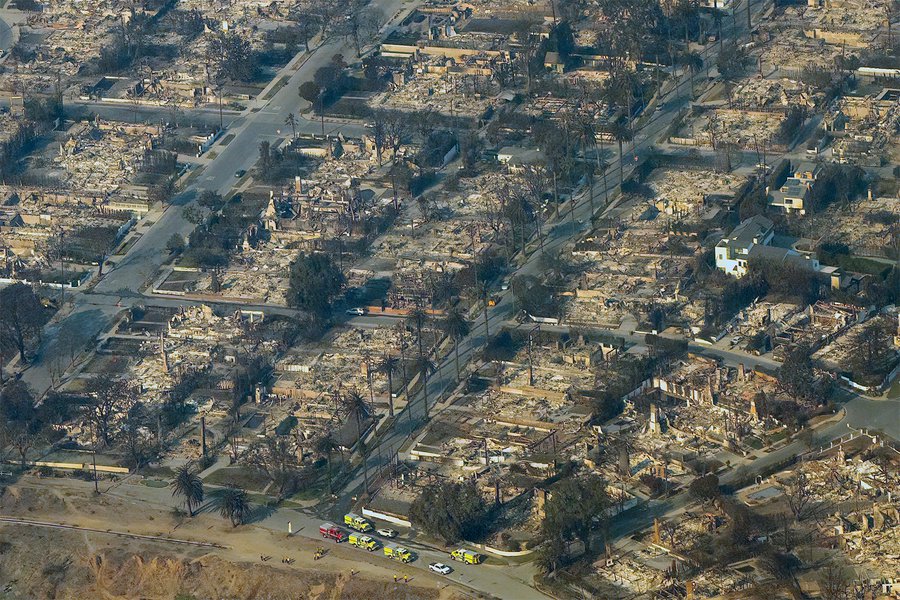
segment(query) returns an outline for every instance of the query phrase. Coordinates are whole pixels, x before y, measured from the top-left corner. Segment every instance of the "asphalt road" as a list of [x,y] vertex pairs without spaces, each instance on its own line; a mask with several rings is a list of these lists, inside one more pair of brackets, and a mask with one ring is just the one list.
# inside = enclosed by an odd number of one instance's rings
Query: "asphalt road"
[[10,50],[17,40],[17,36],[13,28],[16,25],[23,22],[27,19],[28,13],[22,11],[11,9],[0,9],[0,50],[4,53]]
[[[426,420],[426,410],[430,410],[458,385],[453,357],[448,356],[428,379],[428,397],[419,391],[397,416],[394,426],[370,448],[368,462],[371,469],[384,464],[410,439]],[[838,423],[817,433],[817,439],[826,442],[846,434],[848,426],[860,428],[877,426],[893,437],[900,439],[900,402],[856,396],[845,404],[846,417]],[[625,147],[624,164],[625,178],[647,157],[655,142],[688,103],[687,94],[682,91],[680,95],[669,93],[664,104],[635,136],[632,148]],[[589,229],[592,215],[587,196],[581,195],[574,209],[574,228],[568,206],[561,207],[559,220],[545,225],[544,252],[556,251]],[[617,517],[613,527],[623,534],[647,527],[654,517],[680,507],[671,503],[686,502],[686,499],[645,504]],[[717,357],[734,366],[742,362],[748,367],[759,365],[772,369],[779,363],[765,357],[752,357],[739,351],[725,348],[695,345],[692,349]],[[472,332],[459,343],[459,356],[466,365],[476,356],[487,338],[482,314],[472,319]],[[617,204],[618,166],[614,159],[609,170],[607,194],[614,201],[600,212],[604,217],[621,217],[632,208],[627,204]],[[495,333],[514,313],[512,294],[503,292],[497,305],[488,310],[489,332]],[[750,472],[760,472],[768,466],[804,449],[798,442],[761,457],[746,466]],[[541,275],[540,256],[536,242],[532,240],[530,248],[532,253],[514,274]],[[361,473],[347,483],[344,493],[358,493],[365,484]],[[605,194],[602,180],[595,185],[594,201],[601,207]],[[705,53],[704,59],[714,60],[719,45]],[[359,317],[360,325],[371,325],[373,317]],[[745,21],[738,19],[737,28],[739,32],[746,30]],[[690,85],[685,79],[677,87],[687,89]]]
[[[337,52],[349,56],[352,52],[346,40],[335,40],[316,50],[272,99],[246,111],[232,122],[228,132],[235,136],[227,146],[217,148],[218,155],[131,250],[122,261],[97,284],[92,294],[77,294],[72,312],[63,321],[63,327],[76,328],[84,337],[93,336],[109,327],[116,313],[125,305],[143,300],[139,290],[165,260],[165,243],[173,233],[188,234],[193,226],[182,218],[182,207],[191,202],[200,190],[211,189],[225,194],[235,186],[234,171],[249,169],[256,160],[256,149],[260,141],[285,137],[284,117],[290,112],[300,116],[305,103],[297,97],[296,88]],[[393,427],[380,438],[370,450],[371,467],[382,464],[408,440],[425,421],[426,401],[429,409],[458,384],[452,356],[441,363],[428,380],[428,398],[421,392],[415,395],[397,418]],[[462,566],[455,574],[462,583],[501,597],[541,597],[525,584],[533,573],[532,566],[495,568],[485,565],[480,567]],[[898,431],[898,403],[856,397],[846,404],[846,420],[818,433],[821,439],[846,433],[847,423],[863,426],[879,425],[892,435]],[[655,141],[688,103],[684,96],[669,100],[637,134],[633,147],[626,152],[625,177],[647,156]],[[545,252],[558,249],[589,228],[591,214],[588,200],[582,195],[574,209],[575,227],[570,224],[568,207],[563,208],[561,219],[546,226],[544,245]],[[25,372],[23,377],[39,394],[50,387],[49,367],[63,360],[65,351],[57,342],[60,325],[51,325],[46,331],[40,353],[40,362]],[[651,522],[654,514],[671,510],[677,499],[669,503],[651,504],[617,518],[614,527],[622,531],[639,529]],[[472,334],[460,342],[460,357],[467,363],[474,358],[486,339],[484,322],[480,312],[473,320]],[[493,333],[513,315],[512,294],[504,294],[496,306],[488,310],[489,330]],[[759,458],[749,468],[760,468],[800,449],[794,444]],[[533,252],[518,270],[517,274],[540,274],[539,252]],[[393,14],[403,5],[400,0],[375,0],[387,14]],[[446,556],[423,548],[420,567],[435,559],[446,563]],[[614,203],[602,211],[605,216],[620,216],[631,208]],[[608,191],[613,198],[617,187],[618,169],[615,162],[610,170]],[[363,484],[361,471],[345,488],[345,496],[359,491]],[[318,132],[319,123],[302,118],[300,131]],[[727,360],[741,360],[741,356],[727,350],[713,349]],[[601,206],[604,192],[602,183],[595,186],[595,201]],[[309,515],[309,525],[317,527],[318,517]],[[277,527],[282,528],[288,519],[281,519],[279,510]],[[371,325],[367,318],[360,318],[360,325]],[[686,80],[679,86],[687,90]]]
[[[375,466],[386,462],[426,420],[426,398],[420,389],[399,414],[391,431],[385,434],[370,451],[370,460]],[[544,225],[543,251],[550,253],[558,250],[589,229],[592,217],[590,203],[585,193],[577,199],[574,210],[570,211],[568,205],[561,208],[559,220]],[[625,179],[648,154],[656,140],[675,119],[679,111],[686,105],[687,98],[669,100],[636,135],[632,147],[625,146],[624,174]],[[478,354],[487,337],[485,333],[497,333],[504,322],[512,317],[515,309],[512,293],[501,293],[498,304],[488,309],[488,331],[486,331],[482,312],[472,319],[471,334],[459,342],[459,354],[461,361],[467,363]],[[434,404],[458,385],[453,356],[448,356],[428,379],[428,392],[427,403],[429,412]],[[616,197],[618,185],[618,165],[614,162],[607,180],[609,197],[613,199],[610,205],[601,211],[603,217],[618,217],[630,210],[630,205],[620,205]],[[529,248],[531,253],[513,275],[541,275],[540,251],[538,241],[533,239]],[[365,483],[361,473],[347,484],[345,493],[356,492]],[[602,179],[595,185],[594,196],[596,206],[601,207],[605,196]],[[570,212],[574,212],[575,227],[572,226]],[[681,87],[689,85],[685,80]]]
[[[234,174],[241,169],[250,171],[258,156],[257,149],[260,141],[290,137],[290,131],[284,120],[290,112],[299,118],[298,131],[313,133],[320,132],[320,122],[303,118],[301,112],[308,104],[299,97],[297,90],[302,82],[311,80],[316,70],[329,63],[335,54],[353,56],[355,52],[349,39],[339,38],[327,42],[312,51],[295,71],[290,64],[275,79],[287,74],[290,80],[268,101],[259,98],[230,124],[225,136],[234,136],[227,145],[217,144],[214,148],[217,155],[181,194],[175,197],[160,219],[141,237],[118,264],[106,273],[89,293],[75,293],[71,313],[63,319],[86,341],[109,328],[123,307],[136,302],[142,287],[168,258],[164,245],[175,232],[187,238],[195,226],[183,218],[183,207],[192,204],[201,190],[212,190],[226,195],[239,183]],[[36,360],[21,377],[39,396],[52,386],[51,372],[67,362],[68,350],[59,343],[60,323],[51,323],[45,330]],[[378,6],[388,18],[416,5],[402,0],[375,0],[371,5]],[[339,124],[326,122],[326,132],[346,131],[349,135],[360,135],[362,128],[357,124]],[[90,298],[98,295],[124,298],[120,306]],[[394,25],[390,23],[383,28],[381,35],[387,35]],[[168,109],[160,107],[164,114]]]

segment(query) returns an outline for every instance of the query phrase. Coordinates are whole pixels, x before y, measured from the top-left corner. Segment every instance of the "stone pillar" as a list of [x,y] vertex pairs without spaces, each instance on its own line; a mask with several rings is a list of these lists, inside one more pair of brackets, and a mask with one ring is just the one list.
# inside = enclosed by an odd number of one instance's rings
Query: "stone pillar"
[[163,334],[161,333],[159,338],[160,342],[160,352],[162,361],[162,365],[164,373],[169,373],[169,367],[167,355],[165,347],[164,338]]
[[650,408],[650,417],[649,428],[651,433],[656,434],[660,433],[660,427],[658,413],[658,409],[655,403],[651,403]]
[[619,451],[619,468],[620,474],[626,477],[630,475],[630,459],[629,452],[627,447],[623,445]]

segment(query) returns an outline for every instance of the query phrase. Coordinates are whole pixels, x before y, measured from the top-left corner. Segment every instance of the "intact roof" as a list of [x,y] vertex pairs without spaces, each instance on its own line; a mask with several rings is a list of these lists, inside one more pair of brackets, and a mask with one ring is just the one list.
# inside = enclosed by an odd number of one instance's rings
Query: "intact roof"
[[821,169],[821,165],[809,161],[805,161],[798,164],[794,171],[796,173],[803,173],[807,172],[815,174]]
[[787,256],[792,252],[789,249],[755,244],[750,250],[748,254],[748,259],[762,259],[780,263],[784,261]]
[[745,246],[753,242],[754,239],[762,236],[769,232],[774,226],[773,222],[767,218],[761,215],[757,215],[745,220],[735,227],[730,236],[730,240]]
[[502,156],[509,156],[509,164],[533,164],[542,161],[544,157],[543,152],[539,149],[535,149],[516,146],[507,146],[498,150],[498,158]]
[[780,190],[783,196],[788,197],[798,197],[805,198],[809,191],[809,189],[803,181],[797,178],[792,177],[787,179],[785,183]]

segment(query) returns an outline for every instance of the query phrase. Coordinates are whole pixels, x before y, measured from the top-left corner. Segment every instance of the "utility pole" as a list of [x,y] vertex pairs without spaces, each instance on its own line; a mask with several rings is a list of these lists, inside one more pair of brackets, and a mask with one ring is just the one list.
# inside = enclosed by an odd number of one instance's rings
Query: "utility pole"
[[535,382],[534,380],[533,367],[533,356],[532,352],[533,346],[533,336],[535,331],[539,331],[541,325],[538,325],[529,332],[528,345],[528,362],[529,382],[529,386],[534,386]]
[[752,28],[751,21],[751,8],[752,0],[747,0],[747,18],[748,36],[748,40],[751,36],[751,29]]
[[95,443],[92,454],[93,477],[95,490],[95,494],[99,494],[99,487],[97,475],[96,462],[96,441]]
[[62,278],[60,289],[60,310],[63,306],[65,301],[65,267],[64,244],[64,232],[61,228],[59,232],[59,245],[58,249],[60,258]]
[[97,477],[96,462],[96,447],[98,442],[94,425],[91,422],[91,433],[93,438],[92,451],[92,458],[93,478],[94,482],[95,494],[99,494],[99,485]]

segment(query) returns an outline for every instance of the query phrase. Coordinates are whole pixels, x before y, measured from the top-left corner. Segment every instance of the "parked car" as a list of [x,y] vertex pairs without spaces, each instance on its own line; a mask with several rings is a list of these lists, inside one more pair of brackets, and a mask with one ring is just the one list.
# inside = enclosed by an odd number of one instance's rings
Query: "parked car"
[[377,534],[391,539],[395,538],[399,534],[395,530],[387,528],[382,528],[377,530]]
[[246,170],[245,170],[242,169],[235,172],[234,176],[239,179],[246,175]]
[[429,569],[434,572],[443,575],[448,575],[452,572],[452,568],[442,563],[432,563],[429,565]]
[[346,310],[347,315],[361,316],[366,314],[366,310],[364,308],[360,308],[356,307],[358,308],[351,308]]

